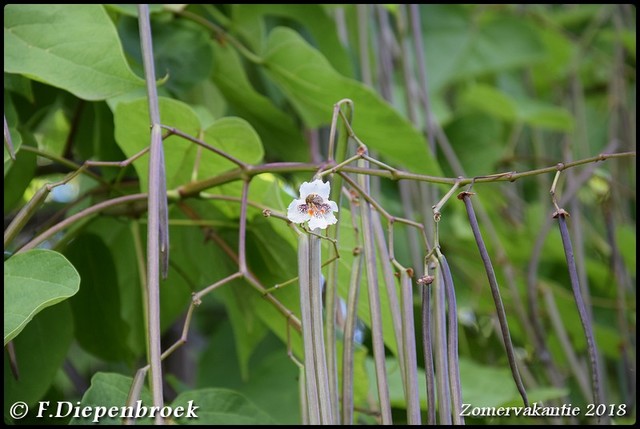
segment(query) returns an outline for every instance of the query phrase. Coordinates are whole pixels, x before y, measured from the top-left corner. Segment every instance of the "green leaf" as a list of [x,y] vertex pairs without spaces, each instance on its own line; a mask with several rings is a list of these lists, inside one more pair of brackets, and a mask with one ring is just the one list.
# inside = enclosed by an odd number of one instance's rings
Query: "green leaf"
[[24,401],[30,406],[34,404],[44,396],[62,365],[73,338],[73,321],[70,308],[65,301],[58,305],[47,308],[40,312],[13,341],[19,370],[19,380],[15,379],[9,367],[9,360],[5,355],[4,364],[4,415],[9,416],[8,409],[16,401]]
[[34,5],[13,4],[6,7],[4,17],[4,72],[17,73],[68,91],[80,98],[88,100],[99,100],[108,98],[144,86],[144,81],[132,73],[126,61],[115,28],[102,6],[98,5],[52,5],[45,7]]
[[[130,157],[148,147],[150,143],[150,137],[148,104],[146,99],[142,98],[131,102],[122,102],[117,105],[114,116],[116,141],[126,156]],[[196,145],[176,136],[172,136],[164,140],[164,156],[166,169],[167,189],[189,182],[196,151]],[[186,133],[197,136],[200,129],[200,125],[197,116],[190,107],[180,101],[159,97],[160,116],[163,124],[177,128]],[[144,193],[148,188],[148,159],[146,156],[132,163],[140,180],[140,188]]]
[[[86,407],[116,407],[120,408],[125,406],[133,382],[133,378],[115,373],[98,372],[91,378],[91,385],[84,394],[81,401],[78,406],[82,409]],[[94,415],[88,418],[72,418],[69,423],[71,425],[82,425],[98,423],[104,425],[118,425],[122,424],[122,420],[119,416],[114,418],[105,416],[96,421]],[[152,402],[151,396],[147,387],[144,386],[139,399],[145,407],[149,407]],[[144,418],[137,418],[135,424],[152,424],[154,419]],[[137,404],[133,404],[133,412],[135,413],[137,408]]]
[[309,154],[301,132],[296,126],[291,116],[278,109],[270,99],[257,92],[249,81],[238,55],[232,47],[214,44],[214,57],[213,80],[233,109],[234,113],[250,122],[255,128],[269,153],[276,155],[285,160],[303,162],[308,160]]
[[571,63],[574,59],[579,48],[565,35],[561,29],[557,29],[545,27],[537,29],[539,35],[541,40],[544,45],[546,54],[544,61],[534,65],[531,69],[531,75],[532,81],[538,91],[552,91],[555,85],[559,84],[563,85],[563,79],[567,78],[572,69]]
[[[254,129],[244,119],[228,117],[216,121],[203,132],[205,142],[247,163],[258,163],[264,154],[260,139]],[[117,105],[115,115],[116,140],[127,157],[132,156],[148,146],[150,141],[148,106],[146,99],[140,99],[129,103],[122,102]],[[193,172],[200,147],[193,143],[177,136],[172,136],[164,141],[165,160],[167,184],[168,189],[190,182],[194,176]],[[189,106],[176,100],[159,97],[160,115],[163,123],[193,136],[198,136],[202,130],[198,116]],[[234,163],[202,147],[202,153],[199,158],[199,168],[197,177],[208,177],[236,167]],[[148,189],[148,160],[144,157],[133,163],[140,180],[142,191]]]
[[494,16],[491,12],[472,14],[476,9],[460,5],[429,5],[421,8],[422,24],[424,31],[425,53],[429,67],[429,84],[433,91],[439,92],[448,84],[475,76],[511,69],[531,64],[543,59],[544,51],[537,34],[527,21],[510,15],[500,15]]
[[[34,93],[33,95],[32,81],[31,80],[21,75],[4,73],[4,86],[5,90],[10,91],[14,93],[19,94],[32,103],[35,103]],[[7,113],[5,106],[5,114]]]
[[116,286],[117,280],[116,268],[110,250],[98,236],[93,234],[81,234],[66,249],[65,254],[78,270],[82,279],[80,291],[70,301],[72,307],[76,329],[75,335],[78,341],[83,348],[96,356],[108,361],[126,360],[131,357],[131,353],[126,344],[130,329],[120,315],[121,305],[119,290]]
[[226,389],[218,389],[210,388],[186,392],[179,395],[172,404],[173,408],[181,406],[187,409],[190,405],[199,407],[194,411],[198,418],[192,419],[188,419],[184,417],[174,419],[178,424],[219,424],[223,425],[228,424],[256,425],[271,424],[275,423],[269,415],[255,405],[242,395],[236,392]]
[[[250,124],[243,119],[235,117],[225,117],[216,121],[204,131],[204,140],[209,144],[235,157],[244,162],[251,164],[256,164],[260,162],[264,156],[264,152],[260,138]],[[201,162],[201,167],[199,171],[202,177],[208,177],[236,167],[237,165],[223,158],[206,150]]]
[[377,150],[394,164],[405,166],[412,170],[437,175],[441,174],[440,168],[428,151],[425,137],[396,111],[379,97],[373,90],[361,83],[344,77],[334,70],[324,56],[314,49],[298,34],[292,30],[284,28],[276,28],[270,33],[264,57],[264,65],[268,74],[279,86],[301,116],[307,126],[313,128],[330,123],[334,104],[347,97],[354,102],[355,110],[353,124],[354,131],[362,141],[372,149]]
[[308,4],[237,4],[232,6],[232,18],[237,31],[241,32],[256,50],[262,48],[265,29],[265,19],[273,18],[289,19],[303,25],[305,29],[317,48],[342,75],[353,76],[353,68],[352,61],[339,38],[339,32],[334,18],[326,12],[322,5]]
[[518,116],[523,122],[532,126],[557,131],[571,131],[574,126],[574,122],[573,117],[567,109],[555,106],[545,103],[533,100],[521,98],[517,100],[518,112]]
[[80,276],[76,270],[63,255],[53,251],[47,250],[34,249],[23,253],[16,254],[4,263],[4,344],[16,337],[32,319],[36,314],[45,308],[51,306],[76,294],[80,283]]
[[[277,341],[279,348],[275,348],[269,352],[263,352],[264,347],[259,347],[251,362],[251,377],[246,383],[239,387],[238,391],[244,395],[281,424],[300,424],[300,405],[298,368],[287,355],[282,343],[274,337],[270,337],[272,344]],[[283,408],[282,404],[289,404]]]
[[468,107],[474,108],[485,112],[493,116],[507,120],[513,120],[516,116],[516,108],[515,104],[511,98],[496,88],[488,85],[478,84],[472,86],[466,90],[462,96],[462,102]]
[[234,340],[238,356],[240,369],[243,380],[249,379],[249,362],[251,355],[256,347],[268,332],[246,298],[246,293],[256,293],[241,287],[228,287],[222,289],[219,293],[224,301],[226,310],[234,332]]

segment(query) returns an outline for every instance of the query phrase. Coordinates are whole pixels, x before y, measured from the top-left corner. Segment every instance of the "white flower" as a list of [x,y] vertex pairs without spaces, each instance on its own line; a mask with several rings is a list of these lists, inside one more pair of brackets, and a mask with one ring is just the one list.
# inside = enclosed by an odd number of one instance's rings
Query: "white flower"
[[330,188],[330,184],[318,179],[310,183],[305,181],[300,188],[300,199],[296,199],[289,205],[287,215],[288,219],[295,223],[301,223],[309,221],[309,228],[312,230],[317,228],[326,229],[328,225],[336,224],[337,219],[332,212],[338,211],[338,207],[335,202],[329,200]]

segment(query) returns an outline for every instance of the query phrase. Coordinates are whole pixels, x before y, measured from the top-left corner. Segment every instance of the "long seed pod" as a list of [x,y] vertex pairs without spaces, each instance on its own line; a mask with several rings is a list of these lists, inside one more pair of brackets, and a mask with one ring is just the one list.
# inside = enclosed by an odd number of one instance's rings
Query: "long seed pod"
[[304,349],[304,363],[306,387],[306,400],[308,408],[308,420],[309,424],[316,425],[320,424],[320,411],[315,363],[314,348],[312,330],[313,321],[312,317],[310,293],[309,238],[306,234],[301,234],[298,239],[298,262],[300,293],[300,302],[302,333]]
[[515,383],[522,398],[525,406],[529,407],[529,401],[517,366],[515,354],[512,343],[504,306],[502,302],[496,277],[487,249],[482,237],[470,197],[473,194],[469,192],[461,192],[458,196],[464,203],[468,214],[469,222],[479,250],[486,272],[499,321],[509,363]]
[[447,351],[448,359],[449,379],[451,390],[453,424],[458,425],[462,425],[465,423],[462,414],[462,396],[460,382],[460,377],[458,353],[458,336],[457,313],[457,307],[452,277],[448,263],[445,256],[437,249],[438,260],[440,264],[448,309],[447,312]]
[[425,372],[427,396],[427,425],[436,425],[435,394],[435,385],[433,355],[432,337],[431,332],[431,310],[430,305],[431,285],[434,281],[434,277],[429,275],[428,266],[426,262],[424,266],[425,275],[418,280],[418,284],[420,284],[422,289],[422,332],[423,350],[425,366]]
[[439,420],[439,424],[444,425],[452,425],[451,412],[451,400],[447,351],[446,320],[446,295],[443,277],[441,269],[437,269],[433,289],[434,297],[434,330],[435,334],[434,343],[434,355],[436,375],[436,390]]
[[357,318],[357,307],[361,277],[362,258],[359,250],[354,256],[347,301],[347,309],[343,345],[342,382],[342,425],[353,425],[354,403],[354,392],[353,388],[354,380],[354,367],[355,333]]
[[[568,268],[571,284],[576,304],[583,329],[586,339],[592,377],[593,401],[596,406],[603,403],[603,394],[602,390],[597,348],[593,334],[593,327],[586,308],[579,282],[574,256],[573,249],[566,222],[566,217],[569,214],[563,209],[559,209],[552,215],[558,222]],[[602,417],[597,415],[596,420],[599,425],[602,421]]]
[[320,409],[321,424],[333,424],[333,418],[331,398],[329,387],[329,378],[327,370],[327,366],[323,327],[322,308],[321,271],[321,248],[320,237],[314,235],[310,235],[309,240],[309,275],[311,311],[312,321],[312,338],[314,350],[315,367],[317,376],[317,381]]
[[[383,338],[381,309],[373,229],[371,219],[371,206],[369,202],[363,201],[360,206],[361,214],[364,255],[364,265],[366,274],[371,322],[371,332],[376,376],[376,380],[382,424],[387,425],[393,424],[388,384],[388,378],[386,372],[386,363]],[[360,175],[359,180],[365,192],[369,192],[369,176]],[[368,161],[359,160],[359,166],[368,168]]]
[[400,273],[401,277],[401,289],[400,293],[402,310],[402,328],[405,363],[404,367],[406,372],[405,376],[406,380],[407,420],[409,425],[421,425],[421,419],[417,373],[415,334],[415,328],[413,312],[413,302],[412,283],[408,270],[405,270]]

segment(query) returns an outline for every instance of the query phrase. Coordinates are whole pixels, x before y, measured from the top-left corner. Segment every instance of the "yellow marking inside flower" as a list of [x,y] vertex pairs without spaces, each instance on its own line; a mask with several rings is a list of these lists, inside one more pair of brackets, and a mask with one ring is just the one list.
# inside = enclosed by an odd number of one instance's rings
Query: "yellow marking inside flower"
[[318,214],[323,215],[330,210],[329,204],[326,204],[321,196],[317,194],[309,194],[305,200],[307,212],[310,216],[317,216]]

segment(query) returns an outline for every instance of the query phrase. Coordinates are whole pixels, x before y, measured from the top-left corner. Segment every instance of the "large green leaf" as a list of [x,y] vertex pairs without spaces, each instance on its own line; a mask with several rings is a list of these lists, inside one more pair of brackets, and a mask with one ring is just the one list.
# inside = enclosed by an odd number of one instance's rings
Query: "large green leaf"
[[46,309],[39,313],[25,328],[21,334],[13,340],[19,372],[19,380],[15,379],[9,367],[9,359],[5,357],[4,362],[4,415],[8,416],[8,410],[11,405],[19,400],[25,402],[30,406],[43,397],[51,385],[64,360],[73,338],[73,321],[70,308],[66,301]]
[[541,41],[544,45],[545,55],[544,61],[534,65],[531,69],[531,79],[537,90],[545,92],[551,90],[570,74],[572,69],[571,62],[575,60],[575,56],[579,48],[571,41],[570,37],[559,28],[553,28],[546,27],[542,28],[536,28]]
[[250,122],[260,136],[266,148],[270,153],[288,161],[304,162],[308,160],[309,154],[301,132],[296,126],[291,116],[278,109],[269,98],[265,97],[254,89],[247,76],[237,53],[232,47],[214,44],[214,59],[213,80],[233,109],[234,113]]
[[39,312],[45,308],[51,306],[72,296],[78,291],[80,280],[78,272],[64,256],[56,252],[48,250],[35,249],[11,257],[4,265],[4,344],[16,337],[32,319]]
[[82,347],[89,352],[105,360],[117,361],[126,359],[131,357],[131,352],[127,346],[127,338],[129,334],[129,328],[120,315],[121,308],[121,301],[117,284],[117,271],[110,250],[98,236],[93,234],[83,234],[78,237],[67,247],[65,254],[78,270],[82,278],[80,292],[70,300],[72,307],[76,329],[75,336]]
[[[209,144],[220,149],[246,163],[255,164],[260,162],[263,158],[264,152],[259,136],[248,122],[240,118],[234,117],[226,117],[218,120],[204,130],[204,140]],[[199,172],[203,177],[208,177],[236,167],[236,164],[208,151],[203,154],[201,165]]]
[[217,389],[212,388],[190,391],[180,394],[171,405],[174,409],[181,406],[186,410],[191,405],[199,407],[195,412],[197,418],[188,419],[184,417],[175,419],[176,422],[182,424],[219,424],[223,425],[230,424],[255,425],[271,424],[275,423],[269,415],[251,402],[245,397],[239,393],[225,389]]
[[[429,84],[433,91],[438,92],[450,83],[475,76],[506,70],[534,63],[544,58],[543,46],[534,30],[527,21],[516,17],[511,14],[493,14],[489,12],[483,15],[481,9],[459,5],[430,5],[421,8],[423,24],[426,60],[429,68]],[[478,11],[478,16],[472,16],[473,11]]]
[[268,74],[279,86],[299,113],[306,125],[313,128],[330,123],[333,105],[340,100],[346,98],[353,100],[355,107],[353,126],[356,134],[369,147],[378,151],[395,165],[405,166],[413,171],[436,175],[441,175],[440,168],[428,151],[426,141],[423,135],[372,90],[360,82],[344,77],[334,70],[324,56],[312,47],[298,34],[292,30],[280,27],[273,30],[269,36],[264,57],[264,65]]
[[[116,141],[127,157],[131,157],[145,148],[149,147],[150,141],[148,102],[143,97],[134,101],[118,103],[114,113],[115,133]],[[164,154],[167,184],[167,189],[188,182],[192,172],[196,149],[195,145],[175,136],[164,139]],[[197,116],[188,105],[175,100],[159,97],[160,116],[163,124],[177,128],[186,133],[197,136],[200,126]],[[148,187],[148,159],[146,155],[132,164],[138,174],[141,190],[146,191]],[[185,163],[185,158],[191,159],[191,163]]]
[[351,77],[353,73],[353,63],[339,38],[339,33],[335,20],[322,5],[306,4],[237,4],[232,6],[232,17],[236,30],[242,34],[255,50],[263,47],[266,28],[266,18],[280,18],[289,19],[305,26],[305,33],[312,38],[314,46],[331,62],[332,66],[342,74]]
[[4,8],[4,72],[17,73],[66,90],[81,98],[88,100],[97,100],[104,99],[144,86],[144,81],[132,73],[127,64],[114,26],[103,7],[99,5],[33,5],[13,4]]
[[[115,373],[98,372],[91,378],[91,385],[84,394],[80,403],[78,406],[83,409],[86,407],[119,407],[124,407],[127,401],[128,395],[133,382],[133,378]],[[106,416],[96,420],[95,414],[88,418],[72,418],[69,423],[71,425],[82,425],[100,423],[98,424],[109,425],[122,424],[122,420],[119,416],[114,418]],[[144,386],[139,399],[142,401],[143,406],[150,407],[152,402],[148,387]],[[135,420],[137,424],[148,424],[152,423],[153,419],[145,418],[140,418]],[[137,408],[137,404],[133,404],[134,413]]]
[[[203,139],[209,144],[247,163],[257,163],[262,159],[263,153],[262,145],[259,137],[249,123],[239,118],[230,117],[219,119],[203,131],[198,116],[189,106],[176,100],[160,97],[159,102],[162,123],[196,137],[202,133]],[[221,156],[177,136],[172,136],[164,141],[165,160],[167,184],[168,189],[190,182],[194,176],[194,170],[199,150],[203,151],[199,158],[199,169],[196,178],[204,178],[234,168],[235,164]],[[128,102],[122,102],[117,105],[115,115],[116,140],[126,156],[130,157],[149,146],[150,139],[148,109],[148,102],[144,99]],[[141,189],[146,190],[148,186],[148,159],[144,157],[133,163],[141,183]]]

